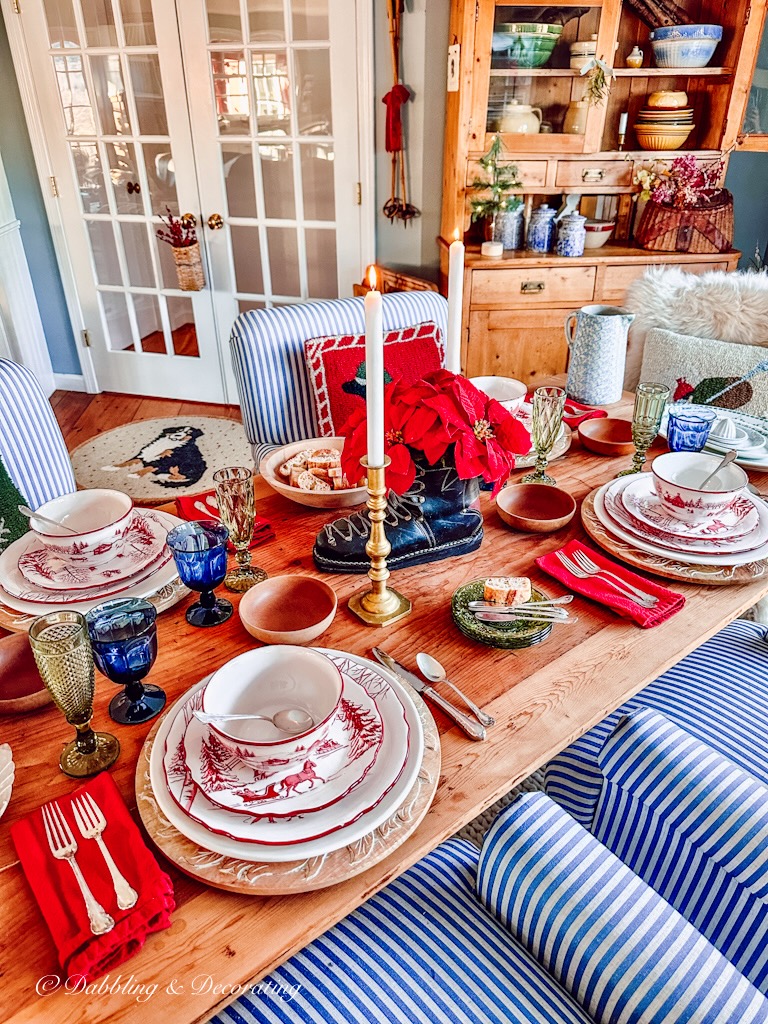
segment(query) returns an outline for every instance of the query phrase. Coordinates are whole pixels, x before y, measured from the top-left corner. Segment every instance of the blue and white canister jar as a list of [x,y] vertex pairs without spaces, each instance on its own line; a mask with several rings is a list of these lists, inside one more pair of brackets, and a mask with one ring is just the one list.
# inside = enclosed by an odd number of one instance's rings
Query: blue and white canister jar
[[529,222],[526,246],[528,251],[545,254],[551,250],[554,234],[554,218],[556,214],[555,209],[543,204],[533,211]]
[[556,247],[556,255],[564,257],[578,257],[583,255],[585,246],[586,234],[585,224],[586,217],[574,212],[562,218],[558,227]]
[[499,211],[494,219],[493,226],[493,240],[502,242],[504,250],[517,250],[523,248],[524,236],[524,209],[521,202],[515,209]]

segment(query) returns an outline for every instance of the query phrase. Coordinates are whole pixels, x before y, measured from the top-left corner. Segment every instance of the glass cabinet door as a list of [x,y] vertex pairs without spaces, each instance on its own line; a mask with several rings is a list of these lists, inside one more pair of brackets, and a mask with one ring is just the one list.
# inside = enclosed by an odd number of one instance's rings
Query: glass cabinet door
[[744,120],[740,137],[740,146],[745,149],[768,150],[768,20],[764,26],[754,71],[751,80]]

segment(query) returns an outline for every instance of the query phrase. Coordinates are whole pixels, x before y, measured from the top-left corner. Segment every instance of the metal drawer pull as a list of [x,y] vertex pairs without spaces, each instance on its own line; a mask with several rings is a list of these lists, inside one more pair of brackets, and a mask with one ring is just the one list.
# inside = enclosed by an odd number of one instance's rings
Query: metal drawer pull
[[521,285],[521,294],[542,293],[545,289],[545,282],[541,281],[524,281]]
[[605,171],[601,168],[586,168],[582,170],[582,182],[587,183],[597,183],[603,181]]

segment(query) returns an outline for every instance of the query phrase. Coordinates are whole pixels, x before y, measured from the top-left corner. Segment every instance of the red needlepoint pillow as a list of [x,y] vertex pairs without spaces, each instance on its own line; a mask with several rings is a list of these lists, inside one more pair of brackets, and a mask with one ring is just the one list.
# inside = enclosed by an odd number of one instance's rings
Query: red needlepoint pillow
[[[320,436],[335,436],[358,404],[360,397],[365,398],[365,335],[341,335],[307,340],[304,344],[305,360],[313,394]],[[444,347],[440,329],[435,322],[426,322],[409,327],[395,330],[385,333],[384,365],[385,369],[385,382],[400,379],[409,384],[444,365]]]

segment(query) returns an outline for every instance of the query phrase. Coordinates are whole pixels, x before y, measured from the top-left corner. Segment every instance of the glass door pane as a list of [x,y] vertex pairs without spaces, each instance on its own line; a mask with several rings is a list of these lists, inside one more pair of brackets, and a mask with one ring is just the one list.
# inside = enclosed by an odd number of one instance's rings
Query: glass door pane
[[766,148],[768,148],[768,22],[764,28],[758,53],[756,65],[751,82],[744,122],[742,129],[743,134],[749,136],[766,136]]

